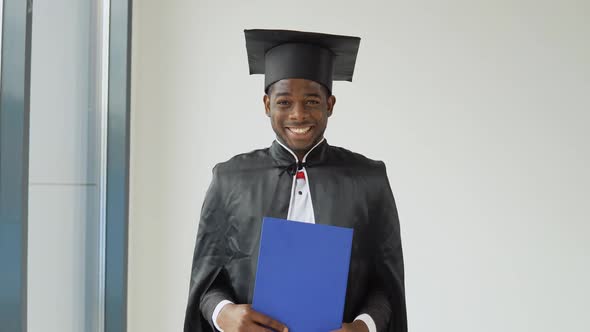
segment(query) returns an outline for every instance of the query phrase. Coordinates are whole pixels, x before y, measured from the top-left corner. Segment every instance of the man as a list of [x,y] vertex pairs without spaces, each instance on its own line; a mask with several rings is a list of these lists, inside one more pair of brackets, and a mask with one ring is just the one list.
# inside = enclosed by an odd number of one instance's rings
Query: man
[[203,205],[196,242],[185,323],[185,332],[224,331],[287,331],[288,327],[272,318],[253,310],[251,306],[262,218],[266,216],[313,223],[320,223],[353,228],[354,232],[342,328],[337,331],[388,332],[407,332],[402,251],[397,211],[383,163],[346,150],[328,145],[323,135],[336,101],[332,93],[332,80],[351,80],[360,38],[281,30],[246,30],[246,42],[251,73],[265,73],[264,107],[277,138],[270,147],[236,156],[214,168],[212,181]]

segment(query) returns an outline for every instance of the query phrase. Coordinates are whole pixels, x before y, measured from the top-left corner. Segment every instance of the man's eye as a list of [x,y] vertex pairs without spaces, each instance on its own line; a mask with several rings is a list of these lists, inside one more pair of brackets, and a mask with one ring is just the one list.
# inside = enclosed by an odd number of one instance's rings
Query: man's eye
[[315,105],[319,104],[319,101],[315,100],[308,100],[305,102],[309,105]]
[[276,102],[279,106],[280,105],[284,106],[289,105],[289,101],[287,100],[280,100]]

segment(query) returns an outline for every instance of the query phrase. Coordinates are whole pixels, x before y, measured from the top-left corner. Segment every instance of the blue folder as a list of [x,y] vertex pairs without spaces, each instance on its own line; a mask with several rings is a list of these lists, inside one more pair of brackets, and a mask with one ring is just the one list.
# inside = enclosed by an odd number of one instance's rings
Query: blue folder
[[273,218],[264,218],[263,220],[257,271],[252,305],[253,309],[284,323],[291,332],[326,332],[341,328],[342,322],[349,268],[353,229],[317,224],[304,223]]

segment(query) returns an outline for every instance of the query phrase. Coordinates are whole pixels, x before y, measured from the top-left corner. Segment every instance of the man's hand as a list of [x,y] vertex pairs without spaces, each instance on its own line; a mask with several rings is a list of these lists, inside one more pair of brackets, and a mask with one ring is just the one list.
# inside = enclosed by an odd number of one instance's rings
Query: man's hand
[[369,332],[369,330],[367,326],[363,321],[359,320],[356,320],[351,323],[343,323],[342,328],[337,330],[331,331],[332,332]]
[[217,317],[217,323],[224,332],[270,332],[270,328],[275,331],[280,332],[288,332],[288,328],[283,324],[271,318],[252,309],[250,304],[245,304],[239,305],[237,304],[226,304]]

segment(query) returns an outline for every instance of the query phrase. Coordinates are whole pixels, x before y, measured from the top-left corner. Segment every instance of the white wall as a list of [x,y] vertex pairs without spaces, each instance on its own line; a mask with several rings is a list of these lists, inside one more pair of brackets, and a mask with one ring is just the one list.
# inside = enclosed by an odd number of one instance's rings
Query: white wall
[[582,1],[357,1],[165,1],[134,1],[133,36],[128,331],[181,331],[186,303],[191,260],[200,208],[213,165],[238,153],[269,145],[274,137],[262,106],[262,76],[248,76],[243,28],[282,28],[362,36],[354,83],[334,83],[334,92],[338,100],[326,134],[329,142],[385,161],[399,209],[405,253],[408,314],[411,331],[567,331],[589,331],[590,289],[589,238],[590,168],[590,2]]
[[98,267],[98,200],[97,171],[99,162],[97,148],[97,113],[94,107],[94,66],[91,59],[96,50],[93,46],[92,12],[91,1],[67,0],[35,1],[33,9],[31,67],[30,141],[28,243],[28,279],[27,306],[28,332],[94,332],[97,325]]

